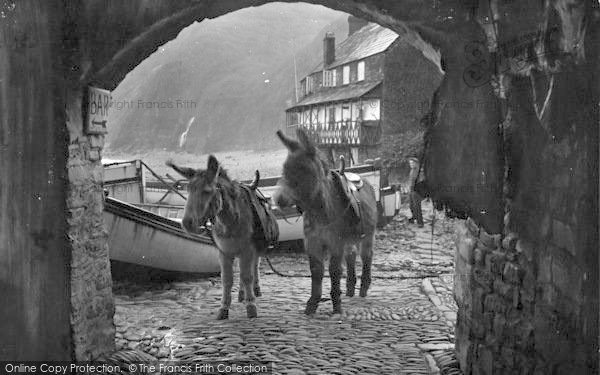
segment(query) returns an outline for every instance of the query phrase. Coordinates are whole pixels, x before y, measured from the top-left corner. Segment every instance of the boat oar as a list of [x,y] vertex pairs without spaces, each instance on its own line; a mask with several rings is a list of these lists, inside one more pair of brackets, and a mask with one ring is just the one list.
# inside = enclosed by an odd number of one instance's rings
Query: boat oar
[[163,179],[162,177],[157,174],[146,164],[142,161],[140,161],[142,165],[146,167],[149,172],[161,182],[171,191],[175,193],[181,197],[185,200],[187,200],[187,198]]

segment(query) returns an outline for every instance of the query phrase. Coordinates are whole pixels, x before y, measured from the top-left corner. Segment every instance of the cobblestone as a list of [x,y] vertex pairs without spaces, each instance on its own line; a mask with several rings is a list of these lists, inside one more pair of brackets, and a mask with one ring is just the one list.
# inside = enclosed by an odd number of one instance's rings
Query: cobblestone
[[[302,254],[279,254],[270,257],[275,269],[299,277],[283,278],[274,274],[263,261],[261,265],[261,288],[264,296],[258,298],[258,318],[248,320],[243,304],[233,302],[228,321],[216,321],[214,317],[220,303],[220,280],[216,278],[198,278],[167,282],[134,283],[127,280],[114,281],[114,290],[116,306],[115,321],[117,332],[115,340],[119,349],[135,349],[160,360],[203,361],[220,361],[246,360],[270,362],[276,374],[427,374],[432,373],[459,374],[454,353],[454,328],[457,307],[452,297],[454,248],[453,239],[453,221],[445,218],[436,220],[432,240],[431,219],[427,220],[424,229],[406,223],[407,207],[403,207],[399,215],[377,234],[373,264],[373,282],[367,298],[342,296],[343,314],[331,315],[332,307],[329,301],[321,303],[315,315],[307,318],[303,312],[310,290],[307,261]],[[330,280],[326,277],[323,284],[324,297],[328,297]],[[424,204],[425,216],[431,218],[431,210]],[[233,297],[237,297],[237,287],[233,287]],[[439,306],[431,302],[431,298],[439,300]],[[423,289],[423,280],[430,285]],[[356,270],[360,276],[360,261]],[[234,285],[238,284],[237,273]]]

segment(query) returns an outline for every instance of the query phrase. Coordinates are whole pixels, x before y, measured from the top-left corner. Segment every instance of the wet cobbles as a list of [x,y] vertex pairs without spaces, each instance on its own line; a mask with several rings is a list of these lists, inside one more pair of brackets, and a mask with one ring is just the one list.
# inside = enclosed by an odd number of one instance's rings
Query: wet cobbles
[[[434,234],[433,249],[431,245],[431,227],[420,228],[408,225],[402,212],[397,219],[378,232],[373,265],[373,282],[367,298],[342,296],[343,314],[332,315],[331,301],[322,302],[314,316],[305,316],[303,312],[310,293],[307,262],[303,255],[272,255],[271,260],[278,271],[297,276],[290,278],[276,276],[264,262],[261,266],[261,288],[264,295],[257,300],[259,318],[247,320],[244,304],[237,303],[237,273],[229,321],[216,321],[215,316],[220,304],[221,291],[219,278],[197,279],[166,283],[130,283],[122,280],[115,285],[117,340],[118,350],[132,349],[146,353],[159,360],[174,360],[186,362],[239,361],[271,362],[276,374],[459,374],[453,349],[455,322],[448,319],[448,312],[457,313],[452,297],[452,277],[454,252],[452,242],[451,219],[438,220],[439,232]],[[327,276],[323,283],[323,297],[329,297],[330,285]],[[430,300],[432,291],[442,303],[438,306]],[[428,280],[431,287],[428,294],[424,287],[423,280]],[[341,289],[345,292],[345,277]],[[356,270],[360,276],[360,262]]]

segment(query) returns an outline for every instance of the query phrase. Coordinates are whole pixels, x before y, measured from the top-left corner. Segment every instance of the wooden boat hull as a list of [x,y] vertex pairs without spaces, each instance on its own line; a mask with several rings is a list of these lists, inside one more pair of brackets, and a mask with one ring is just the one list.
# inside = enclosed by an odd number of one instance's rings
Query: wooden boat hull
[[219,253],[210,237],[191,235],[184,232],[179,222],[155,214],[118,200],[108,197],[105,202],[104,219],[109,235],[110,259],[170,271],[213,274],[220,272]]

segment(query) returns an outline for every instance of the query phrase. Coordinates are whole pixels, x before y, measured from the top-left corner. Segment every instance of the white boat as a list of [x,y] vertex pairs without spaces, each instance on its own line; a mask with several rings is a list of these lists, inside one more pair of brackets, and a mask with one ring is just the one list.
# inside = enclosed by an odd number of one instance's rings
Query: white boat
[[110,197],[105,197],[104,221],[109,234],[110,259],[164,270],[195,273],[218,273],[220,269],[219,262],[219,253],[210,236],[206,235],[191,235],[182,230],[180,222],[155,214],[132,205]]
[[107,194],[105,200],[104,219],[109,235],[110,258],[117,261],[150,267],[162,270],[197,273],[220,273],[218,250],[209,235],[190,235],[183,230],[177,216],[183,209],[176,206],[168,206],[166,212],[152,212],[137,206],[142,205],[145,200],[143,166],[141,161],[105,163],[104,187]]
[[[105,188],[110,196],[118,198],[161,216],[177,220],[181,220],[187,194],[186,188],[187,182],[183,180],[166,182],[166,178],[158,176],[140,160],[133,161],[105,164]],[[400,194],[389,187],[380,187],[381,169],[370,164],[346,168],[346,171],[359,175],[370,183],[374,188],[380,214],[380,223],[385,222],[393,217],[397,212],[400,204]],[[279,242],[303,240],[303,222],[301,214],[293,208],[283,209],[272,205],[279,227]],[[265,197],[271,197],[278,188],[277,183],[279,176],[261,178],[257,187]],[[155,176],[155,180],[145,179],[144,167]]]

